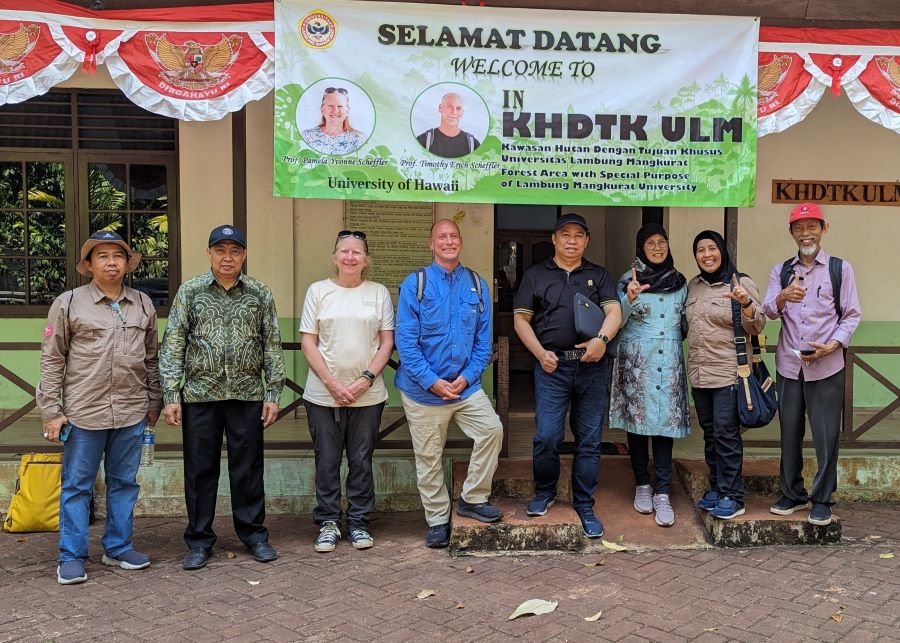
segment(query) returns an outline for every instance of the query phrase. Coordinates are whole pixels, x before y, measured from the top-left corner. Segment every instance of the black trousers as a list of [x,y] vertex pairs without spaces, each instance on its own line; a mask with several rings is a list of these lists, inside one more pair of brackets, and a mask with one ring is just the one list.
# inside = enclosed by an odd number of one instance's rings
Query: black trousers
[[347,512],[348,529],[359,528],[368,529],[370,516],[374,506],[375,498],[372,460],[377,433],[380,425],[384,403],[359,407],[327,407],[304,401],[307,412],[310,433],[314,443],[316,470],[316,506],[313,513],[314,522],[320,526],[326,521],[339,522],[341,514],[341,460],[346,450],[348,469],[346,482]]
[[[801,370],[798,381],[778,375],[777,384],[781,438],[780,488],[783,495],[799,503],[811,500],[815,503],[832,505],[832,495],[837,487],[837,466],[842,415],[845,373],[843,369],[828,378],[809,382],[805,381]],[[806,416],[808,416],[818,465],[810,496],[806,491],[803,478],[803,442],[806,426]]]
[[184,482],[188,521],[184,536],[188,549],[211,548],[217,540],[213,530],[219,478],[223,432],[227,439],[228,467],[234,528],[239,538],[248,548],[268,539],[269,533],[263,525],[265,519],[264,464],[263,446],[262,401],[225,400],[221,401],[182,404],[182,424],[184,459]]
[[653,459],[655,476],[655,483],[654,492],[658,494],[669,494],[672,475],[672,456],[674,439],[666,436],[648,436],[627,432],[627,441],[630,459],[637,486],[649,485],[651,481],[649,470],[650,446],[652,444]]
[[730,497],[743,505],[745,496],[745,488],[742,478],[743,445],[740,430],[735,387],[732,385],[719,388],[693,388],[692,392],[698,421],[704,433],[704,447],[705,459],[710,471],[709,481],[710,489],[718,491],[721,495]]

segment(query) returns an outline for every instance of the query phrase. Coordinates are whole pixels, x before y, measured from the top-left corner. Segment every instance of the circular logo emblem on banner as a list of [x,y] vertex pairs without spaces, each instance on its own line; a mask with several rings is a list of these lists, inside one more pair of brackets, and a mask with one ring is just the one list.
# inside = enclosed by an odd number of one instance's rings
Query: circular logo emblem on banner
[[299,34],[301,39],[307,47],[318,49],[322,49],[330,47],[336,36],[337,25],[333,18],[327,13],[321,10],[314,10],[307,14],[299,23]]

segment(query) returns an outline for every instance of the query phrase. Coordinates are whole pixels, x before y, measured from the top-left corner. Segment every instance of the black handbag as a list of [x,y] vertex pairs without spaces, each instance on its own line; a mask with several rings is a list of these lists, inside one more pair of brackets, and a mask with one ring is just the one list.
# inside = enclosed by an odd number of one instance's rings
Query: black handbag
[[[575,293],[574,298],[574,318],[576,333],[581,341],[588,341],[598,336],[606,315],[602,308],[581,293]],[[617,344],[618,334],[607,344],[605,354],[612,358],[617,357]]]
[[741,324],[741,306],[736,300],[732,300],[732,312],[738,368],[738,376],[736,380],[736,392],[740,425],[749,428],[758,428],[766,426],[773,420],[777,410],[776,388],[762,357],[762,352],[757,335],[751,335],[752,354],[748,360],[746,336]]

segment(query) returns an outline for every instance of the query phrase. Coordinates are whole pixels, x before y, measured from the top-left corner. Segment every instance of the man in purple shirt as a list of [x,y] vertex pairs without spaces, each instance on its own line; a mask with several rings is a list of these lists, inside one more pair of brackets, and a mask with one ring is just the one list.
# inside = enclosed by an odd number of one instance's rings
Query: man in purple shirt
[[[829,227],[819,206],[813,203],[802,203],[792,210],[789,221],[790,232],[799,249],[798,255],[787,262],[780,262],[772,268],[763,310],[768,317],[782,322],[776,354],[777,384],[781,433],[780,500],[769,509],[774,514],[789,515],[812,506],[808,519],[812,525],[829,525],[832,519],[832,495],[837,486],[837,461],[842,412],[845,366],[843,350],[847,347],[860,319],[860,310],[853,270],[847,261],[838,260],[840,280],[833,280],[830,269],[831,258],[821,247],[821,240]],[[817,470],[810,495],[804,487],[802,445],[805,432],[805,415],[808,416],[817,460]],[[840,283],[839,292],[835,293],[834,283]]]

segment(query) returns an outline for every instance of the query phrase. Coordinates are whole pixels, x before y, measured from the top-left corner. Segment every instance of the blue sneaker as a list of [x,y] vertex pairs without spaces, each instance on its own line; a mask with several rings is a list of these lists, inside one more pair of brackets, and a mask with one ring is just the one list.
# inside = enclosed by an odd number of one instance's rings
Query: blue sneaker
[[77,584],[82,583],[88,580],[87,573],[86,575],[84,561],[80,560],[61,561],[57,569],[57,580],[59,584],[64,585]]
[[594,513],[592,509],[588,508],[589,509],[581,509],[577,511],[582,524],[584,535],[589,538],[599,538],[604,534],[604,529],[601,521]]
[[705,493],[703,497],[695,504],[698,509],[709,511],[716,507],[722,495],[716,490],[709,489]]
[[441,548],[449,546],[451,528],[449,523],[438,525],[430,526],[426,534],[426,546],[430,548]]
[[489,523],[495,522],[499,520],[503,517],[503,513],[488,502],[476,503],[470,503],[460,497],[457,506],[457,515],[472,518],[482,522]]
[[713,517],[724,520],[729,520],[745,513],[745,509],[744,505],[727,496],[722,496],[717,504],[710,512]]
[[791,515],[795,512],[805,510],[810,508],[810,503],[806,501],[793,500],[783,495],[775,504],[770,507],[770,513],[784,516]]
[[341,537],[341,533],[335,521],[324,521],[320,528],[320,532],[314,545],[314,550],[321,553],[330,552],[335,550],[337,542]]
[[104,554],[101,559],[103,564],[111,566],[117,566],[126,570],[139,570],[150,566],[151,562],[149,556],[131,549],[124,552],[117,557],[112,557]]
[[813,506],[808,517],[808,523],[815,525],[824,526],[829,525],[832,521],[832,512],[830,506],[822,503],[813,503]]
[[542,516],[546,514],[549,508],[555,504],[555,496],[550,496],[542,494],[537,495],[528,503],[526,511],[528,516]]

